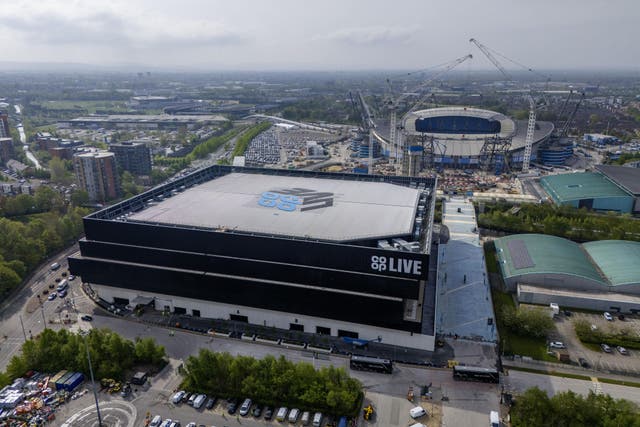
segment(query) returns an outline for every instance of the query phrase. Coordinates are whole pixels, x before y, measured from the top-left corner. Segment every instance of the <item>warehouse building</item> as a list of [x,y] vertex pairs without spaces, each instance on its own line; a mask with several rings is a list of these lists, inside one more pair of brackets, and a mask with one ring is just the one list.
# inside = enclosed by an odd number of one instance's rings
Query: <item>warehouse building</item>
[[637,199],[620,185],[605,174],[596,172],[585,172],[583,173],[572,173],[546,176],[540,179],[540,184],[554,202],[559,205],[568,205],[577,208],[585,208],[598,211],[611,211],[623,213],[632,213]]
[[569,240],[553,236],[537,234],[518,234],[496,239],[495,244],[498,262],[507,290],[517,293],[519,302],[541,304],[557,303],[562,306],[595,310],[629,312],[640,312],[640,242],[609,240],[578,244]]

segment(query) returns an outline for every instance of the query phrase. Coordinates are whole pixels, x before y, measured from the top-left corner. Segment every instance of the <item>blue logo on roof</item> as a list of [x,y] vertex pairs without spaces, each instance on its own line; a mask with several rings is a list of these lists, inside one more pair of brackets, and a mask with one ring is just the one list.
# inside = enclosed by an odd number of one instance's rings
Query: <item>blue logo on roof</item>
[[286,211],[288,212],[295,211],[297,206],[303,204],[303,199],[297,196],[272,192],[263,192],[258,202],[259,205],[265,207],[274,207],[280,210]]
[[258,205],[270,208],[276,208],[283,211],[290,212],[297,211],[299,206],[301,212],[314,210],[333,206],[334,193],[324,192],[320,192],[313,190],[302,188],[289,188],[287,189],[280,189],[263,192],[258,201]]

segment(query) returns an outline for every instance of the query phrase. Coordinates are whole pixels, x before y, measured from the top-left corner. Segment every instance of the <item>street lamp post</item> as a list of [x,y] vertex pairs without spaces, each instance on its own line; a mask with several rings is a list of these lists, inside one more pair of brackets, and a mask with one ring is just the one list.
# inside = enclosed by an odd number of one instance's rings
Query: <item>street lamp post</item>
[[90,355],[86,336],[87,337],[88,333],[81,330],[80,334],[83,338],[87,355],[93,391],[96,407],[98,419],[98,427],[102,427],[102,422],[101,415],[98,402],[98,398],[95,384]]

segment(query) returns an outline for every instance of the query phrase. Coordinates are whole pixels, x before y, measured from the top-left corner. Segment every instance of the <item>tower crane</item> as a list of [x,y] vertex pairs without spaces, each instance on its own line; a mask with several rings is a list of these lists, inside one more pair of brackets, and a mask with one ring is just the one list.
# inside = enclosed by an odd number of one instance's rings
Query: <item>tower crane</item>
[[[395,156],[396,168],[398,168],[398,150],[402,145],[402,141],[400,141],[397,124],[397,111],[400,103],[402,102],[412,94],[410,93],[404,93],[395,98],[390,100],[388,105],[390,112],[390,141],[393,145],[395,149]],[[440,77],[467,60],[473,58],[472,54],[468,54],[443,65],[446,65],[444,69],[436,73],[426,80],[422,82],[419,86],[414,89],[414,92],[418,91],[425,87]],[[405,115],[414,111],[422,102],[422,97]],[[387,82],[390,92],[392,93],[391,81],[387,78]],[[404,147],[402,147],[403,155],[405,155],[404,151]]]
[[[535,129],[536,117],[536,103],[531,94],[527,94],[527,99],[529,103],[529,114],[527,126],[527,131],[525,139],[525,146],[522,167],[522,172],[528,172],[530,164],[531,155]],[[514,80],[511,76],[504,68],[498,60],[494,57],[489,48],[484,45],[474,38],[471,38],[469,41],[477,46],[483,53],[503,75],[508,81],[512,82]],[[534,72],[531,68],[526,67],[529,71]],[[512,62],[517,63],[515,61],[509,60]]]

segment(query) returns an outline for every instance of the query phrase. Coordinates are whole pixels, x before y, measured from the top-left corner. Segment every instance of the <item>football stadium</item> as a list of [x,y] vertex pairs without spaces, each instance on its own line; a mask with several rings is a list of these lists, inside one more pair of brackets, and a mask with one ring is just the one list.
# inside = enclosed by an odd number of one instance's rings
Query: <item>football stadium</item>
[[216,165],[208,167],[92,214],[84,218],[85,236],[80,242],[80,254],[69,259],[71,273],[80,276],[105,302],[124,306],[149,305],[160,311],[354,339],[368,340],[433,351],[435,287],[428,284],[432,227],[435,201],[435,179],[251,168]]
[[[410,154],[418,155],[429,148],[425,146],[429,140],[434,140],[433,160],[434,164],[441,167],[456,168],[477,168],[485,156],[508,156],[511,166],[521,165],[524,153],[527,129],[527,120],[514,120],[498,112],[469,107],[442,107],[411,112],[404,117],[402,124],[405,143]],[[537,147],[542,143],[548,140],[555,126],[551,122],[537,121],[534,133],[531,160],[535,162]],[[503,152],[495,150],[493,141],[500,141],[497,145],[504,148]]]

